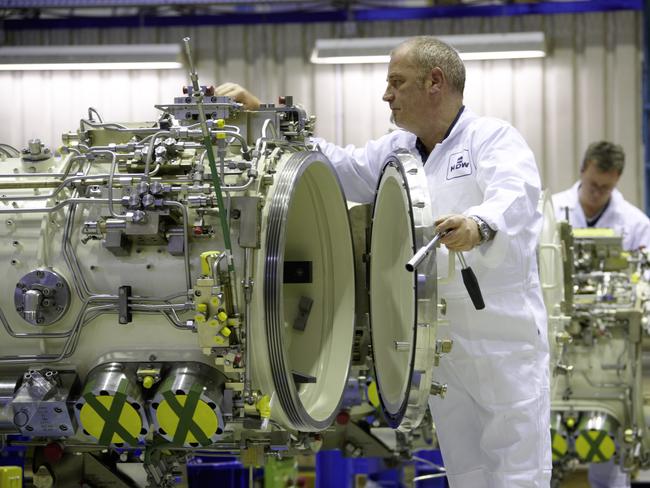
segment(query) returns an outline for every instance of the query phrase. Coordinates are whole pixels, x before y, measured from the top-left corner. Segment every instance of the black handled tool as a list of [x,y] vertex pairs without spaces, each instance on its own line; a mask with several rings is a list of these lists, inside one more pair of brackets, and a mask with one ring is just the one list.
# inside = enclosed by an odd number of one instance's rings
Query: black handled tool
[[440,238],[444,237],[446,233],[436,233],[432,239],[425,246],[421,247],[407,263],[405,266],[407,271],[412,272],[419,266],[437,244]]
[[[467,266],[462,252],[457,252],[458,257],[461,265],[461,273],[463,281],[474,306],[478,310],[485,309],[485,305],[477,278],[471,267]],[[407,271],[412,272],[421,264],[438,242],[446,233],[436,233],[432,239],[424,246],[420,248],[408,262],[405,266]]]
[[481,310],[485,308],[485,304],[483,299],[482,294],[477,278],[471,267],[467,266],[463,254],[460,252],[457,253],[461,266],[461,274],[465,286],[476,310]]

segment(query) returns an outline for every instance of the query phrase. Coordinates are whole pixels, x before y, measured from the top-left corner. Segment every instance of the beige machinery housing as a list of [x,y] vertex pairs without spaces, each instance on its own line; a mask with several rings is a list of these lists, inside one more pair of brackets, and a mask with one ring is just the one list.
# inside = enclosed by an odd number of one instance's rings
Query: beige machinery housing
[[573,229],[564,221],[556,222],[550,200],[544,208],[545,222],[540,245],[540,271],[549,317],[549,339],[552,354],[551,371],[552,442],[555,479],[561,479],[565,471],[573,468],[578,463],[601,463],[613,459],[623,470],[632,472],[650,464],[650,441],[644,413],[643,364],[643,343],[648,334],[648,314],[650,310],[650,257],[647,251],[622,252],[622,238],[609,229]]
[[[64,134],[62,146],[52,152],[35,139],[19,155],[5,145],[0,153],[0,255],[6,264],[0,288],[0,434],[21,433],[35,449],[54,443],[63,454],[118,452],[124,460],[144,461],[150,486],[170,486],[179,467],[191,452],[236,453],[247,466],[262,465],[267,458],[319,449],[322,432],[333,428],[348,380],[353,351],[377,381],[382,412],[392,427],[408,433],[417,427],[426,413],[434,360],[450,348],[436,342],[437,304],[434,249],[413,274],[403,266],[431,237],[433,219],[421,162],[398,152],[387,161],[374,205],[351,227],[346,200],[330,162],[310,141],[314,121],[288,97],[250,112],[229,98],[214,96],[209,88],[189,86],[172,104],[158,105],[163,115],[155,122],[105,123],[92,108],[76,132]],[[57,478],[59,487],[74,480],[35,455],[34,476]],[[352,232],[371,236],[355,256]],[[367,285],[355,286],[355,262],[358,276],[369,276]],[[359,337],[369,337],[361,353]],[[397,233],[410,239],[389,239]]]

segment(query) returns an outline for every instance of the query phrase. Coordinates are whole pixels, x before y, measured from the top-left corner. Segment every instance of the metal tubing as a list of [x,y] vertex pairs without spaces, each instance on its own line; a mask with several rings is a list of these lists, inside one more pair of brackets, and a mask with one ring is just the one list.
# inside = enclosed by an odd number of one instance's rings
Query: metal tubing
[[247,142],[243,136],[238,132],[227,130],[214,129],[209,132],[214,135],[219,134],[225,134],[230,136],[240,141],[242,147],[241,152],[245,154],[249,153],[249,148]]
[[183,216],[183,228],[184,250],[185,269],[186,279],[186,286],[188,290],[192,288],[191,275],[190,269],[189,246],[188,230],[187,227],[189,224],[189,218],[186,206],[179,202],[175,201],[164,201],[162,205],[174,206],[179,208]]
[[[105,152],[112,155],[111,168],[109,173],[108,184],[108,207],[110,215],[115,218],[122,219],[127,217],[127,214],[117,214],[114,209],[113,204],[113,182],[115,173],[117,166],[117,159],[114,152],[109,151]],[[145,179],[148,172],[148,165],[145,165]]]
[[[71,329],[65,333],[69,336],[68,337],[59,354],[47,354],[37,355],[39,354],[27,355],[5,356],[0,357],[0,364],[7,364],[5,363],[17,364],[33,362],[56,362],[69,357],[74,351],[74,346],[70,352],[68,352],[69,347],[74,344],[76,335],[78,335],[81,329],[82,320],[87,311],[96,311],[93,309],[87,310],[89,302],[85,302],[80,311]],[[8,324],[5,325],[5,321],[3,320],[6,330]],[[104,305],[98,307],[110,307],[105,305]]]
[[[14,201],[21,200],[19,201],[32,200],[45,200],[56,196],[61,191],[75,181],[92,180],[98,178],[102,178],[99,183],[103,183],[109,175],[95,175],[89,176],[83,175],[85,176],[76,176],[67,178],[52,191],[54,192],[44,195],[34,195],[12,196],[0,196],[0,201]],[[41,185],[35,188],[42,188],[44,185],[40,182],[35,182],[36,185]],[[0,183],[0,187],[7,188],[3,187]]]
[[420,265],[437,244],[440,239],[444,235],[437,233],[425,246],[421,247],[407,263],[406,266],[406,270],[410,272],[414,272]]
[[149,178],[149,169],[153,152],[153,147],[155,142],[157,138],[164,135],[171,136],[171,131],[158,131],[153,135],[149,144],[148,151],[145,160],[144,178],[147,179]]
[[226,186],[222,187],[222,190],[226,193],[236,192],[239,191],[243,191],[249,188],[255,180],[257,178],[253,177],[249,177],[249,178],[245,184],[237,186]]

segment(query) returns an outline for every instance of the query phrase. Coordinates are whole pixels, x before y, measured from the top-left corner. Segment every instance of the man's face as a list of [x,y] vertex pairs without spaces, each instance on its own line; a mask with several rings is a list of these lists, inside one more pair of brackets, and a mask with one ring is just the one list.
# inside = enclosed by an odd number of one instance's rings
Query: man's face
[[581,173],[580,200],[591,207],[600,208],[606,204],[618,182],[620,175],[616,170],[610,171],[600,171],[594,161],[588,161],[585,168]]
[[409,59],[404,50],[399,50],[393,53],[388,69],[387,82],[387,87],[382,99],[387,102],[391,109],[391,118],[396,125],[417,135],[419,128],[426,125],[428,116],[425,110],[427,103],[427,94],[425,88],[426,81],[420,81],[416,67]]

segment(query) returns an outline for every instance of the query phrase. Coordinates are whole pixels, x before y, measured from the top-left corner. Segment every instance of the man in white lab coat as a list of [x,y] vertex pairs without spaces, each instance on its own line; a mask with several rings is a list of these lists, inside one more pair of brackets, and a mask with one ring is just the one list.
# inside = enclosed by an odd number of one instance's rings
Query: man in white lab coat
[[623,237],[623,248],[628,251],[650,246],[650,219],[640,210],[625,200],[616,187],[624,168],[625,156],[621,146],[607,141],[600,141],[590,144],[585,153],[580,170],[580,179],[569,189],[552,196],[553,204],[557,219],[566,220],[575,228],[595,227],[600,228],[610,228]]
[[[521,135],[505,121],[477,116],[463,105],[465,68],[456,51],[431,36],[410,39],[392,51],[383,100],[389,104],[394,122],[400,128],[360,148],[340,147],[321,141],[319,145],[335,167],[349,200],[371,203],[384,159],[395,149],[406,148],[424,161],[438,232],[449,231],[441,241],[451,251],[466,251],[465,258],[477,275],[486,305],[484,310],[476,311],[459,276],[450,284],[439,288],[439,295],[446,298],[452,349],[435,370],[435,380],[449,384],[446,398],[431,397],[430,403],[451,488],[493,488],[548,487],[551,473],[550,421],[546,314],[538,279],[535,249],[542,218],[537,208],[541,185],[534,157]],[[253,108],[258,100],[235,84],[217,88],[217,93],[231,96]],[[440,275],[445,275],[446,257],[438,257]]]
[[[650,219],[640,210],[625,200],[616,187],[624,168],[625,156],[621,146],[607,141],[598,141],[589,145],[583,158],[580,169],[580,179],[569,189],[551,196],[557,220],[567,220],[575,228],[595,227],[600,228],[610,228],[623,237],[623,250],[634,250],[650,246]],[[612,460],[606,463],[590,463],[588,476],[592,488],[627,488],[631,486],[629,475],[621,470]]]

